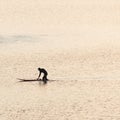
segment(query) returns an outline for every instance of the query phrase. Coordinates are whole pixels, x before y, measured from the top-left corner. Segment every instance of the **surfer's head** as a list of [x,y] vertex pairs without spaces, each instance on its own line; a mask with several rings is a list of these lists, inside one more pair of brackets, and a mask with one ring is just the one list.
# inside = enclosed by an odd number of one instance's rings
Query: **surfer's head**
[[38,68],[38,71],[42,70],[40,69],[42,68]]

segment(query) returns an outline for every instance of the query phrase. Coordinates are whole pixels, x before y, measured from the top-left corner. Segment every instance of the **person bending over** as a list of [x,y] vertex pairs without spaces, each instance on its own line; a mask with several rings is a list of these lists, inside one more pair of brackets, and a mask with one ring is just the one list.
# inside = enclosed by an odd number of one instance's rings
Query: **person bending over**
[[42,72],[44,74],[42,79],[45,84],[48,80],[47,78],[48,72],[43,68],[38,68],[39,74],[39,75],[37,79],[38,81],[41,75]]

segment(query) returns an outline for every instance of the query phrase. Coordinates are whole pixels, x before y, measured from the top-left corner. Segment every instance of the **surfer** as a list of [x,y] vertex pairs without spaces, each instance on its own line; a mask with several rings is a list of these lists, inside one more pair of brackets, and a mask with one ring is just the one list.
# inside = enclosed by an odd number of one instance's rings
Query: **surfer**
[[48,80],[47,77],[48,74],[47,71],[43,68],[39,68],[38,67],[39,75],[37,79],[38,81],[41,75],[42,72],[44,74],[42,79],[45,84]]

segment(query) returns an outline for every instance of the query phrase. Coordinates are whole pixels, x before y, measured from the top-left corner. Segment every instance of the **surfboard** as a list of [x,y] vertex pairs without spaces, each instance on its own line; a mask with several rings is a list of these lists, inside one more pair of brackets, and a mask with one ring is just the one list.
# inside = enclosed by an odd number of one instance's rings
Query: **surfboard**
[[22,79],[16,78],[19,80],[21,81],[19,82],[32,82],[39,81],[43,81],[41,79],[37,80],[38,79]]

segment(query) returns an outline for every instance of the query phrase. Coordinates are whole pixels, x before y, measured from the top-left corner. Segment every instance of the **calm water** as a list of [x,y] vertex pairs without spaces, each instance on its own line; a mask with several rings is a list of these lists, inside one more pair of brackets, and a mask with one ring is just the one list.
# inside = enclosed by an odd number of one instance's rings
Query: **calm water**
[[[120,95],[119,97],[120,89],[120,58],[119,41],[113,42],[113,38],[106,37],[110,39],[104,41],[102,37],[96,40],[95,38],[90,40],[86,36],[82,37],[73,35],[69,36],[45,36],[41,38],[37,39],[34,37],[25,37],[20,36],[16,37],[7,37],[1,38],[2,43],[0,46],[0,95],[1,99],[0,106],[0,120],[27,120],[25,119],[33,120],[73,120],[98,120],[102,119],[105,120],[109,120],[119,118],[120,104]],[[49,75],[49,79],[54,80],[45,85],[37,81],[33,82],[20,82],[15,78],[28,79],[34,79],[38,77],[38,73],[37,69],[39,66],[45,67],[48,71]],[[13,43],[11,44],[5,44],[7,43]],[[37,42],[34,42],[35,39]],[[115,111],[113,114],[113,110]]]

